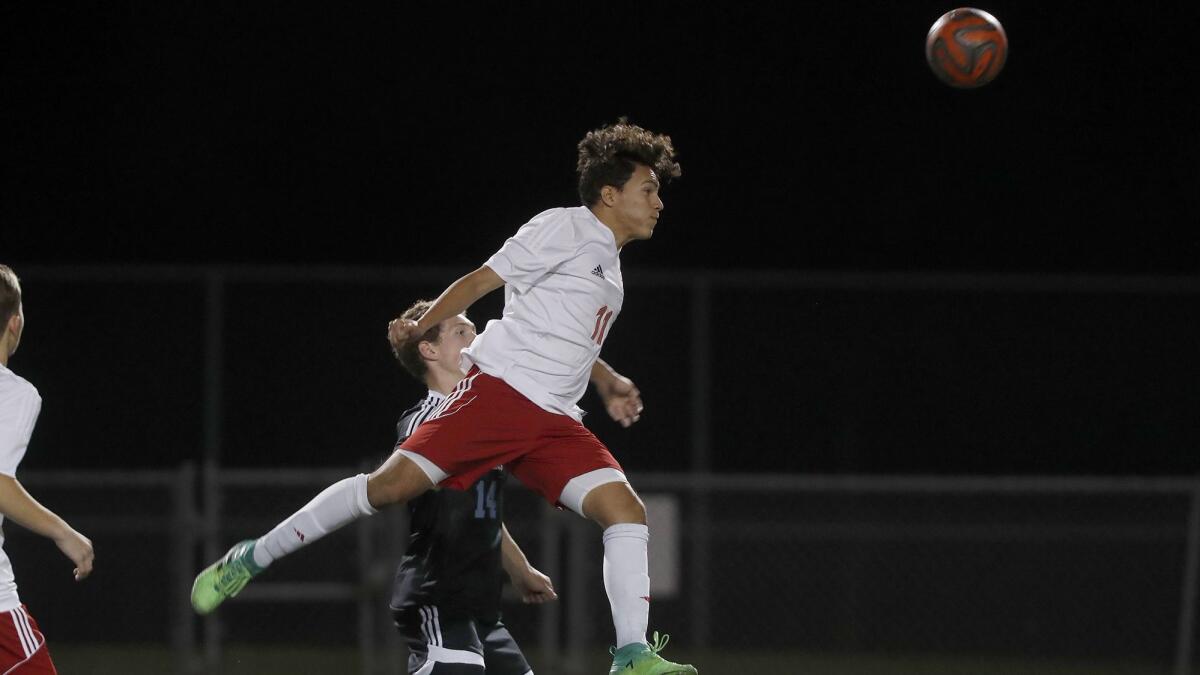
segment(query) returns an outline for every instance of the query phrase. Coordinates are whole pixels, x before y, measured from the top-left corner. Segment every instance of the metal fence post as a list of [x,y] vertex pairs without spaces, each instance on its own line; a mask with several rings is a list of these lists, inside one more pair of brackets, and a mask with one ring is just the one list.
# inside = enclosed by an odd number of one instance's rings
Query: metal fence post
[[[562,584],[564,569],[562,563],[562,532],[561,521],[554,509],[541,508],[540,527],[541,542],[539,560],[540,567],[556,583]],[[544,669],[550,672],[558,672],[562,670],[560,641],[562,614],[559,601],[541,604],[539,611],[539,640],[545,664]]]
[[1174,675],[1188,675],[1191,671],[1195,613],[1195,607],[1197,599],[1197,579],[1200,563],[1200,485],[1196,486],[1189,497],[1190,505],[1187,526],[1187,540],[1184,568],[1175,666]]
[[367,675],[375,675],[378,671],[377,657],[378,653],[377,641],[378,629],[374,620],[376,615],[375,606],[376,597],[373,579],[373,571],[375,559],[373,523],[371,518],[359,519],[356,524],[359,582],[356,601],[358,613],[358,634],[359,648],[362,661],[362,674]]
[[197,668],[194,614],[188,600],[194,556],[201,533],[197,532],[198,519],[195,509],[195,489],[196,471],[193,462],[185,462],[177,471],[171,496],[173,505],[172,522],[173,574],[169,601],[174,607],[174,618],[172,630],[172,644],[176,657],[177,671],[181,673],[195,673]]
[[[219,469],[222,446],[222,400],[224,357],[224,274],[217,270],[211,270],[205,276],[204,394],[203,419],[203,496],[204,538],[203,555],[206,562],[215,560],[220,552],[220,528],[221,494],[219,480]],[[215,672],[220,660],[221,625],[215,612],[204,618],[204,662],[210,672]]]
[[[218,557],[220,508],[221,494],[219,469],[215,462],[206,461],[202,473],[202,485],[203,502],[202,512],[203,554],[205,562],[214,560]],[[213,612],[203,618],[204,639],[203,662],[207,672],[217,672],[221,656],[221,626],[217,613]]]
[[[589,592],[592,588],[593,579],[589,573],[592,568],[588,543],[594,535],[592,522],[575,517],[568,525],[567,542],[567,568],[569,572],[567,587],[567,654],[583,654],[597,633],[591,614],[591,605]],[[583,672],[581,664],[573,659],[563,665],[562,672],[573,674]]]
[[[710,430],[711,408],[711,301],[710,284],[707,277],[696,277],[691,287],[691,326],[692,346],[691,419],[692,473],[708,475],[711,471],[711,447]],[[707,591],[711,586],[709,562],[710,546],[709,496],[706,488],[701,487],[690,491],[691,515],[690,539],[691,551],[688,557],[692,578],[689,586],[692,639],[697,646],[707,646],[711,628],[710,614],[711,594]]]

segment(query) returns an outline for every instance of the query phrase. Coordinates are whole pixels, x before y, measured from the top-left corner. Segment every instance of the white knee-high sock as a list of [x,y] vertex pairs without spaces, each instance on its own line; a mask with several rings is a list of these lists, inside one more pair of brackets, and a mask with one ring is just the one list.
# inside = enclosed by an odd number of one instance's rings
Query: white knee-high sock
[[650,600],[647,550],[649,536],[647,526],[640,524],[617,524],[606,529],[603,534],[604,552],[603,574],[606,591],[609,598],[616,632],[616,644],[618,648],[637,642],[646,643]]
[[253,555],[256,564],[264,569],[275,560],[311,543],[361,517],[373,514],[377,511],[371,506],[367,497],[367,475],[360,474],[335,483],[324,490],[302,508],[281,522],[267,534],[257,540]]

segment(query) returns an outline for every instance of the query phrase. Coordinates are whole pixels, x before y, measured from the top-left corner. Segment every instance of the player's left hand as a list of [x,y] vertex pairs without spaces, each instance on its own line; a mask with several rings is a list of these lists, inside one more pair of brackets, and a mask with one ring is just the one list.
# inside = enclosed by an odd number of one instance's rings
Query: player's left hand
[[597,383],[597,390],[605,404],[608,413],[612,419],[627,428],[639,420],[644,408],[639,390],[629,378],[616,374],[613,378],[603,383]]
[[513,585],[525,604],[542,604],[558,599],[550,578],[532,566],[526,566],[520,573],[510,575]]

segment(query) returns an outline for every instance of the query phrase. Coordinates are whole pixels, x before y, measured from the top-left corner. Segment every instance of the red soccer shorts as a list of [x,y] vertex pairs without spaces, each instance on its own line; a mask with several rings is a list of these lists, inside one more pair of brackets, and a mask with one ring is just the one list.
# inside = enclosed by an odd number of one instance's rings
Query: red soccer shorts
[[45,639],[33,617],[28,612],[23,604],[7,612],[0,612],[0,673],[18,675],[58,675],[45,644]]
[[591,471],[608,468],[621,471],[621,467],[604,444],[581,423],[569,417],[542,409],[503,381],[473,368],[443,403],[399,448],[424,456],[448,475],[440,486],[461,490],[467,489],[491,468],[502,465],[524,485],[542,496],[552,504],[557,504],[564,487],[571,479]]

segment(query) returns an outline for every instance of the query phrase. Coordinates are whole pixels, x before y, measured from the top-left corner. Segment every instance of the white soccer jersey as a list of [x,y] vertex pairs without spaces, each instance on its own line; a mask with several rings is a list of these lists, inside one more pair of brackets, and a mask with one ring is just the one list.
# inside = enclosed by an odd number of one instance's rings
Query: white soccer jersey
[[[41,397],[34,386],[4,366],[0,364],[0,474],[14,478],[18,466],[24,456],[41,407]],[[20,602],[10,561],[3,550],[4,536],[0,530],[0,612],[9,611],[19,606]],[[0,514],[0,525],[3,525],[3,514]]]
[[520,228],[485,264],[505,281],[505,306],[501,319],[489,321],[486,328],[463,353],[464,366],[477,365],[484,373],[500,378],[543,409],[582,420],[583,411],[576,405],[584,393],[600,349],[622,306],[623,288],[618,249],[613,233],[585,206],[547,210]]

